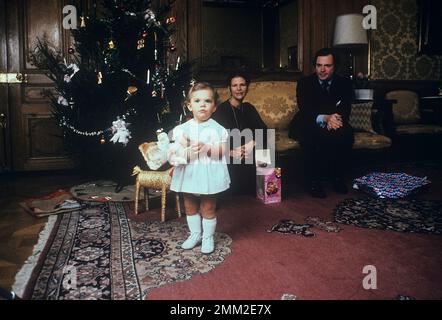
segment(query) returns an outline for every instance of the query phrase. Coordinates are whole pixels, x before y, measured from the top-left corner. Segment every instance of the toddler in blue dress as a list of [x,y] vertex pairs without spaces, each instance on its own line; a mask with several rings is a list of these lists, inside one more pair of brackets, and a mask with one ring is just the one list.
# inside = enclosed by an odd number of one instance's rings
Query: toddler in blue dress
[[177,147],[170,149],[174,152],[181,148],[180,152],[187,160],[187,164],[175,166],[170,189],[183,194],[187,222],[191,234],[182,244],[182,249],[191,249],[202,243],[201,252],[207,254],[214,252],[214,236],[217,222],[216,213],[216,206],[217,194],[228,189],[230,185],[230,180],[225,155],[228,134],[227,130],[210,117],[216,109],[215,100],[215,90],[210,84],[202,82],[194,85],[189,91],[186,102],[188,109],[193,113],[193,119],[179,125],[173,129],[173,139]]

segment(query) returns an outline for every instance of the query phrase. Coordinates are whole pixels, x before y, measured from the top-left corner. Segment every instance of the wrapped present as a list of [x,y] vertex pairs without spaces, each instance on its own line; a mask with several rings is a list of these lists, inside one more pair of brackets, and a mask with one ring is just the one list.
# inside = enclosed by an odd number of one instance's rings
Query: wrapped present
[[264,202],[266,204],[273,203],[277,203],[281,202],[281,168],[274,168],[256,167],[256,186],[257,198]]

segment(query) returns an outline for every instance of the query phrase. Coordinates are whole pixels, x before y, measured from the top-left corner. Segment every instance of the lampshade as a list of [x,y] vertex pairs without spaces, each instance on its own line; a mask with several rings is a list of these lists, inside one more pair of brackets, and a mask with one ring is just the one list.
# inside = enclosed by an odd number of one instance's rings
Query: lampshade
[[336,21],[333,44],[334,47],[355,47],[363,45],[368,44],[367,35],[366,30],[363,29],[362,23],[363,19],[363,15],[357,14],[347,14],[336,17]]

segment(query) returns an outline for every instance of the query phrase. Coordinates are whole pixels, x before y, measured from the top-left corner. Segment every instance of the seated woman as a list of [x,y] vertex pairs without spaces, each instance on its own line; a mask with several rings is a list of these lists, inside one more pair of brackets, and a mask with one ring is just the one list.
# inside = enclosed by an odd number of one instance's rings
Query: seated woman
[[256,180],[254,158],[254,149],[256,142],[255,129],[263,129],[263,140],[265,145],[267,127],[261,118],[255,107],[251,104],[243,101],[248,92],[250,80],[245,74],[239,73],[234,73],[229,76],[226,83],[230,93],[230,98],[219,105],[212,118],[225,128],[230,131],[230,139],[229,144],[230,160],[228,165],[231,181],[231,186],[230,191],[235,194],[251,194],[255,193]]

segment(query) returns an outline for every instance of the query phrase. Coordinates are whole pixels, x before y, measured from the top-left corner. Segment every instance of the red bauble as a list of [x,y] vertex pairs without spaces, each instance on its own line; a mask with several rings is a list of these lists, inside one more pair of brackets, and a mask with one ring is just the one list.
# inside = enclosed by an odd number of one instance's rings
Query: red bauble
[[68,53],[71,54],[75,53],[75,49],[73,47],[69,47],[68,49]]
[[146,38],[148,34],[147,30],[146,32],[145,30],[142,34],[142,38]]
[[176,22],[176,17],[173,16],[166,19],[166,24],[172,24]]
[[171,44],[169,48],[170,51],[175,51],[176,50],[176,46],[173,44]]

